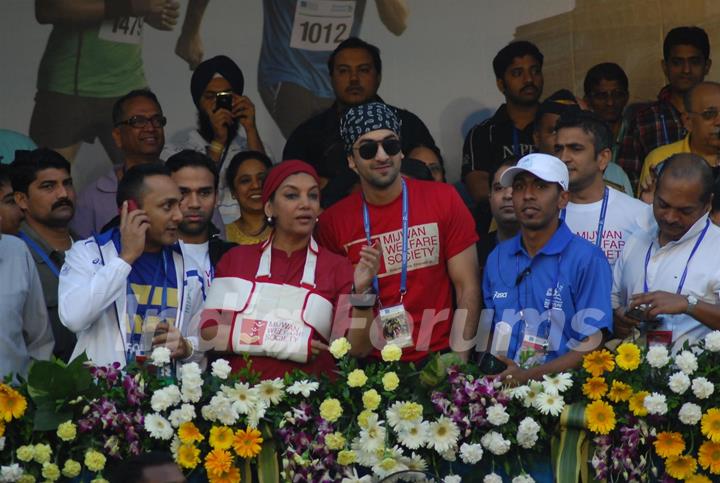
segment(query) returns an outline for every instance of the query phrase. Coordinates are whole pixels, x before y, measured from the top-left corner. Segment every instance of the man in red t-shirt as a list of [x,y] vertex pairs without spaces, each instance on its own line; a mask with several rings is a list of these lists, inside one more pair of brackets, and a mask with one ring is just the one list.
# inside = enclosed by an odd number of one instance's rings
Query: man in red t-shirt
[[420,361],[431,353],[451,349],[467,360],[476,335],[480,306],[479,272],[475,245],[477,239],[472,216],[452,186],[441,183],[403,178],[399,175],[402,156],[399,137],[400,123],[394,110],[383,103],[375,102],[350,108],[342,117],[340,129],[345,145],[349,166],[360,176],[361,192],[354,193],[331,207],[321,215],[317,231],[318,243],[335,252],[346,255],[354,265],[358,262],[361,247],[368,244],[368,238],[374,243],[379,242],[382,252],[381,266],[374,286],[379,298],[375,323],[365,328],[366,344],[364,351],[374,357],[379,357],[379,350],[389,341],[404,348],[402,361]]

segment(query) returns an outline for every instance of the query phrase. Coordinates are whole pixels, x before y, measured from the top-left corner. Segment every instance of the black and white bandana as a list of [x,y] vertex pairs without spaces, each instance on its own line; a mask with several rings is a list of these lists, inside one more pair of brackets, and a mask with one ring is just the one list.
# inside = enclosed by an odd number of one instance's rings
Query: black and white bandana
[[352,146],[359,137],[369,132],[382,129],[387,129],[392,131],[399,136],[401,127],[401,122],[395,109],[381,102],[373,102],[351,107],[347,110],[342,117],[340,123],[340,134],[344,142],[347,154],[352,152]]

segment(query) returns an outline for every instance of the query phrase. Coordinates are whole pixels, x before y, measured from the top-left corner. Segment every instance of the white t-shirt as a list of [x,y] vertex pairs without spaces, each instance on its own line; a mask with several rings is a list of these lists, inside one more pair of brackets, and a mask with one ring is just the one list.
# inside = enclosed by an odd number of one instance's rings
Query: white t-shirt
[[186,265],[185,269],[188,274],[194,270],[203,281],[203,286],[206,294],[212,279],[212,269],[209,254],[209,242],[198,244],[191,244],[182,242],[182,250]]
[[[600,246],[612,267],[620,256],[625,245],[632,234],[639,229],[648,229],[655,226],[651,206],[637,199],[631,197],[612,188],[608,188],[608,201],[603,231]],[[596,202],[584,204],[568,203],[565,215],[565,222],[571,231],[592,243],[596,241],[602,205],[602,199]]]
[[[689,264],[688,259],[706,224],[708,218],[706,214],[698,220],[680,240],[659,247],[657,228],[636,232],[628,242],[620,258],[614,267],[611,299],[613,308],[626,307],[632,295],[644,292],[645,262],[648,250],[652,243],[651,255],[647,268],[647,285],[649,291],[662,291],[676,293],[686,266],[688,270],[680,295],[692,295],[703,301],[713,304],[720,304],[720,259],[717,255],[717,250],[720,245],[720,229],[711,222],[706,233]],[[661,315],[662,330],[672,330],[674,350],[678,350],[687,339],[692,343],[704,337],[711,329],[685,313],[674,315]]]

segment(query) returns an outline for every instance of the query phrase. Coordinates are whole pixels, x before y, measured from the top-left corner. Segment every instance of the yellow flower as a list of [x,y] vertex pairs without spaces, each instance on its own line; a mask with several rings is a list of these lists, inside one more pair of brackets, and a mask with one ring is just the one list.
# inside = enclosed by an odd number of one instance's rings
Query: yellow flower
[[89,450],[85,453],[84,462],[85,466],[92,472],[97,472],[102,471],[106,464],[106,460],[105,456],[101,453],[97,451],[93,450]]
[[1,419],[0,421],[0,437],[4,436],[5,432],[5,424]]
[[329,349],[331,353],[336,359],[340,359],[346,355],[351,348],[351,345],[345,337],[342,337],[337,339],[332,342]]
[[664,458],[672,457],[681,455],[685,449],[685,443],[681,434],[676,432],[661,432],[657,434],[657,438],[654,444],[656,453],[661,457]]
[[365,409],[372,410],[377,409],[380,403],[382,398],[375,389],[371,389],[364,392],[362,398],[363,404]]
[[236,431],[233,443],[233,447],[237,455],[243,458],[252,458],[256,456],[260,453],[263,440],[261,436],[261,432],[255,428],[248,427],[244,430],[240,429]]
[[386,391],[394,391],[398,387],[399,383],[399,378],[395,372],[391,371],[385,374],[382,379],[383,386]]
[[390,362],[399,361],[402,355],[402,349],[397,346],[398,345],[392,344],[386,344],[381,351],[381,356],[384,362]]
[[18,392],[16,390],[5,384],[0,384],[0,419],[2,419],[6,422],[10,422],[13,418],[17,419],[23,416],[27,407],[27,400]]
[[368,421],[369,417],[375,414],[372,410],[367,409],[362,411],[361,412],[357,418],[358,423],[361,428],[366,429],[368,425]]
[[592,432],[600,434],[607,434],[615,428],[616,422],[615,412],[611,405],[601,400],[597,400],[588,405],[585,410],[585,416],[588,427]]
[[32,475],[27,473],[22,475],[18,481],[18,483],[35,483],[36,481],[35,477]]
[[211,479],[214,477],[220,477],[230,471],[233,462],[232,455],[227,451],[220,449],[211,450],[206,457],[204,465],[208,475]]
[[355,452],[351,450],[343,450],[338,453],[337,463],[341,465],[346,466],[354,463],[357,457]]
[[212,426],[210,433],[209,442],[212,447],[218,449],[226,450],[230,448],[233,444],[233,439],[234,435],[232,430],[226,426]]
[[200,456],[200,451],[194,444],[190,443],[182,443],[179,447],[177,453],[176,461],[181,467],[189,469],[193,469],[197,466],[200,461],[199,454]]
[[716,408],[710,408],[702,418],[701,423],[701,428],[702,434],[715,443],[720,443],[720,409]]
[[422,405],[412,402],[405,402],[397,409],[401,419],[408,421],[413,421],[422,419],[422,415],[423,409]]
[[347,379],[349,387],[362,387],[367,381],[367,377],[362,369],[356,369],[349,373]]
[[238,468],[234,466],[231,466],[228,471],[219,475],[213,477],[209,477],[209,483],[239,483],[241,479],[241,476]]
[[323,401],[320,406],[320,414],[322,418],[330,422],[335,422],[342,415],[343,411],[340,403],[337,399],[331,398]]
[[346,441],[345,437],[339,432],[335,432],[325,436],[325,443],[327,447],[331,450],[339,450],[345,447]]
[[611,388],[608,394],[608,399],[614,402],[618,402],[627,401],[633,395],[632,387],[629,385],[620,381],[614,380],[612,383]]
[[36,444],[34,448],[34,459],[37,463],[42,464],[49,462],[52,455],[52,448],[47,444]]
[[602,398],[606,394],[608,390],[608,386],[603,377],[592,377],[588,378],[582,388],[582,393],[590,399],[595,400]]
[[598,377],[607,371],[611,371],[614,369],[615,365],[612,354],[608,350],[602,349],[604,350],[596,350],[585,355],[583,361],[583,368],[594,377]]
[[640,361],[640,349],[637,345],[627,342],[620,345],[617,349],[616,362],[617,366],[626,371],[634,371],[639,367]]
[[31,462],[34,457],[34,445],[25,445],[18,448],[16,452],[16,455],[19,460],[23,462]]
[[71,421],[67,421],[62,423],[58,426],[56,434],[62,440],[67,442],[74,440],[77,434],[77,429],[75,425]]
[[685,479],[685,483],[712,483],[712,481],[707,477],[703,475],[695,474],[694,474]]
[[644,405],[645,397],[649,395],[649,392],[645,391],[639,391],[631,396],[629,400],[629,408],[635,416],[642,417],[647,415],[647,410]]
[[700,466],[704,469],[709,470],[710,473],[716,475],[720,475],[720,444],[706,440],[699,448],[698,453],[698,459]]
[[674,478],[683,480],[694,474],[697,467],[697,463],[695,459],[687,454],[682,456],[676,456],[666,459],[665,466],[667,474]]
[[47,480],[51,481],[55,481],[59,479],[61,475],[60,470],[57,465],[52,463],[47,462],[43,464],[41,473],[43,477]]
[[194,423],[190,421],[181,424],[178,429],[178,437],[182,443],[189,443],[200,442],[204,440],[205,438]]
[[74,478],[80,475],[82,467],[80,463],[71,459],[66,460],[62,470],[62,475],[68,478]]

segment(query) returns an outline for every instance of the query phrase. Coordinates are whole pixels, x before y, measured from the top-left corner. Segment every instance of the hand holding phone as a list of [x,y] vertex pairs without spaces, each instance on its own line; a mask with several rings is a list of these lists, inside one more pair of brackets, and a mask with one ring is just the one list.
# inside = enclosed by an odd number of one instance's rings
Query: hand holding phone
[[233,96],[232,91],[224,91],[216,93],[215,110],[225,109],[226,110],[232,112]]
[[139,208],[135,200],[129,199],[124,202],[120,209],[121,258],[131,265],[144,253],[146,233],[150,225],[149,218],[145,212]]

